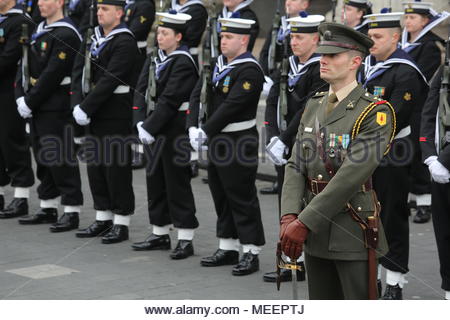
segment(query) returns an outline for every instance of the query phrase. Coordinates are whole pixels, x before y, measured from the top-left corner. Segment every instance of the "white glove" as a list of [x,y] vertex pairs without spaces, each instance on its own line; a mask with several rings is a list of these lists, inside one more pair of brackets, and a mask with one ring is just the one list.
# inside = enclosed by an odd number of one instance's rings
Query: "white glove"
[[141,122],[138,122],[136,126],[137,126],[139,138],[142,143],[144,144],[151,145],[154,141],[155,143],[155,138],[143,128],[142,129],[143,121],[139,121]]
[[21,117],[25,119],[33,117],[32,116],[32,111],[27,105],[23,96],[16,100],[18,113],[19,113]]
[[281,166],[287,163],[287,160],[283,158],[284,155],[287,149],[287,147],[279,138],[275,136],[276,137],[272,137],[269,143],[266,147],[266,151],[268,155],[270,160],[277,166]]
[[76,105],[74,109],[73,108],[73,113],[72,113],[75,120],[80,126],[85,126],[89,124],[91,120],[87,115],[79,106],[80,105]]
[[188,133],[189,131],[189,135],[190,143],[192,147],[195,151],[207,150],[207,146],[203,145],[207,140],[207,136],[203,129],[194,127],[190,127]]
[[450,181],[450,173],[448,169],[446,168],[438,161],[436,156],[431,156],[425,160],[425,162],[428,166],[433,180],[438,183],[443,184],[449,183]]
[[268,97],[272,86],[273,86],[274,82],[273,81],[270,77],[266,76],[265,77],[265,81],[263,85],[263,90],[261,96],[264,99]]

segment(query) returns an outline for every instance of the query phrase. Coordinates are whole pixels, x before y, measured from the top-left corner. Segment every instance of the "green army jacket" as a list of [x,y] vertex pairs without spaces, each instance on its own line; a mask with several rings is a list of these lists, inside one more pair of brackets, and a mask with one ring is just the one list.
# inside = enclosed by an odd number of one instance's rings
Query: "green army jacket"
[[[351,216],[347,209],[347,203],[351,204],[361,218],[365,219],[374,213],[377,201],[373,190],[364,187],[388,149],[395,131],[395,113],[391,105],[366,92],[360,84],[327,115],[326,111],[328,92],[318,93],[308,101],[300,123],[294,147],[285,169],[285,180],[282,191],[281,214],[298,214],[298,218],[311,230],[305,243],[305,252],[313,256],[329,259],[346,260],[367,260],[367,255],[362,228]],[[308,178],[329,182],[321,193],[315,195],[307,188]],[[380,234],[378,244],[378,256],[383,255],[387,252],[387,246],[380,220]],[[324,159],[328,161],[326,166]]]

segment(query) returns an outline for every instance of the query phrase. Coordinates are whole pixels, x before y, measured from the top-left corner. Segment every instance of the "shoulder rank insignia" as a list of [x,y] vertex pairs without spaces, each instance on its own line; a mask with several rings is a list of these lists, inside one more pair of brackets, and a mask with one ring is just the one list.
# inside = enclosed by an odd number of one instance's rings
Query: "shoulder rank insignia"
[[387,125],[386,124],[386,120],[387,116],[385,112],[377,112],[376,118],[376,122],[381,126]]
[[412,97],[411,93],[407,92],[403,95],[405,96],[403,97],[405,101],[410,101]]
[[247,91],[251,89],[251,83],[247,81],[245,83],[244,81],[243,88],[243,89]]
[[140,23],[142,24],[148,19],[144,17],[145,16],[140,16]]
[[67,55],[66,54],[66,53],[61,51],[58,55],[58,58],[61,60],[65,60]]

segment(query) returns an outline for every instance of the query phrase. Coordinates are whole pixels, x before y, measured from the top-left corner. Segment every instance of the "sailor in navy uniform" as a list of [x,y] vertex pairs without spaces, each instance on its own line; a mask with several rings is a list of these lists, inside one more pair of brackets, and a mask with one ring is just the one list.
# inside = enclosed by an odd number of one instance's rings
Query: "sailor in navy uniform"
[[[40,182],[37,190],[41,208],[34,214],[19,220],[21,224],[29,224],[57,222],[50,227],[51,232],[61,232],[78,228],[80,207],[83,203],[80,175],[77,159],[74,155],[74,150],[71,126],[70,94],[71,72],[75,57],[80,47],[81,37],[70,18],[65,18],[63,14],[64,0],[47,1],[40,4],[41,15],[46,19],[39,24],[32,35],[29,53],[29,80],[21,71],[16,86],[16,95],[19,114],[25,119],[30,119],[31,134],[33,150],[37,165],[37,176]],[[64,213],[56,222],[59,197],[64,208]],[[56,149],[56,155],[46,154],[46,150],[52,147]],[[28,80],[30,85],[26,92],[23,85]]]
[[[380,259],[382,266],[388,270],[386,278],[387,286],[383,299],[402,299],[402,287],[406,283],[405,276],[408,271],[409,249],[409,210],[407,206],[407,200],[409,189],[409,174],[410,166],[414,153],[414,147],[411,138],[411,117],[416,107],[422,108],[428,88],[425,78],[410,56],[396,46],[401,34],[400,19],[404,12],[389,13],[384,8],[381,14],[376,14],[365,16],[370,21],[368,34],[375,43],[370,50],[371,54],[365,59],[363,76],[360,80],[368,91],[381,99],[389,101],[395,109],[397,121],[396,134],[390,151],[383,159],[373,176],[374,187],[381,205],[381,216],[389,247],[388,255]],[[382,273],[380,268],[379,277]]]
[[[276,165],[278,185],[282,186],[284,182],[284,166],[289,158],[294,144],[301,117],[305,106],[309,98],[319,91],[326,91],[329,85],[320,78],[320,55],[315,53],[319,41],[318,26],[325,18],[320,15],[309,15],[311,16],[291,18],[287,20],[290,25],[290,45],[294,54],[289,57],[289,63],[288,84],[286,89],[287,105],[287,113],[285,117],[282,116],[282,108],[280,104],[280,70],[274,78],[274,85],[271,89],[267,102],[265,118],[267,137],[266,155]],[[276,282],[277,272],[269,272],[264,275],[264,282]],[[281,281],[291,281],[291,271],[282,269]],[[298,279],[305,279],[304,273],[298,271]],[[278,193],[279,203],[281,200],[281,188]],[[303,265],[303,255],[299,264]]]
[[[31,154],[29,148],[29,143],[25,131],[25,120],[17,112],[14,94],[14,85],[18,62],[22,55],[22,47],[20,41],[22,30],[22,24],[28,24],[28,31],[34,30],[21,6],[14,0],[3,1],[0,10],[0,99],[2,106],[0,121],[0,218],[11,218],[28,214],[28,207],[29,189],[34,183],[34,175],[31,166]],[[14,199],[9,203],[4,212],[4,187],[10,184],[14,189]]]
[[[137,43],[132,32],[120,21],[124,13],[125,0],[97,0],[97,17],[100,25],[95,28],[92,45],[90,51],[92,88],[84,97],[82,92],[73,92],[73,101],[75,105],[73,111],[73,117],[80,126],[86,126],[89,133],[86,139],[86,148],[94,153],[86,152],[88,177],[96,214],[96,221],[87,228],[77,233],[77,237],[94,237],[105,234],[102,239],[102,243],[116,243],[129,239],[128,229],[130,218],[134,211],[134,194],[132,186],[131,152],[130,143],[127,139],[131,133],[132,105],[132,97],[130,85],[133,75],[133,70],[138,54]],[[119,145],[112,143],[111,137],[119,141]],[[80,55],[79,59],[85,59]]]
[[[123,20],[126,24],[128,28],[135,36],[140,53],[138,62],[136,62],[138,67],[136,69],[140,71],[145,61],[147,53],[147,39],[152,27],[155,17],[155,7],[154,0],[127,0],[127,3],[124,9],[125,13]],[[136,74],[136,83],[139,75],[140,74]],[[133,88],[134,84],[132,84]]]
[[[190,111],[187,124],[191,146],[197,151],[203,148],[206,141],[208,148],[208,171],[209,185],[218,217],[216,234],[219,239],[219,249],[211,256],[202,258],[201,263],[203,267],[236,264],[232,271],[232,275],[246,275],[260,270],[258,256],[265,241],[260,208],[255,184],[258,162],[258,133],[256,127],[256,116],[258,104],[264,81],[264,73],[259,64],[249,51],[248,47],[253,20],[233,18],[221,18],[221,50],[223,54],[218,57],[213,71],[211,84],[213,92],[211,102],[206,109],[206,119],[203,124],[199,123],[200,97],[202,81],[198,82],[190,100]],[[239,244],[243,245],[243,254],[239,262]]]
[[440,132],[440,119],[436,117],[441,114],[440,97],[440,93],[443,76],[443,68],[441,68],[432,80],[429,94],[423,109],[421,127],[420,145],[421,145],[423,161],[428,167],[432,177],[431,189],[432,191],[432,219],[436,240],[440,265],[441,287],[445,292],[445,299],[450,301],[450,170],[450,147],[447,139],[442,139],[445,132],[441,132],[439,136],[435,135]]
[[[133,244],[133,250],[168,250],[171,246],[169,232],[171,224],[177,229],[178,237],[178,244],[169,256],[173,259],[184,259],[194,254],[192,242],[195,230],[199,224],[195,214],[196,210],[191,186],[190,159],[190,153],[189,142],[186,130],[186,115],[189,104],[189,97],[198,79],[198,71],[195,61],[189,53],[189,48],[181,43],[183,35],[191,16],[186,14],[169,11],[169,13],[156,13],[160,18],[158,23],[157,36],[159,49],[157,61],[151,61],[151,55],[147,60],[141,75],[137,88],[139,95],[135,95],[134,105],[148,110],[146,118],[137,124],[140,139],[144,146],[147,163],[147,187],[149,220],[153,228],[152,234],[144,241]],[[156,84],[156,101],[149,101],[150,97],[146,93],[148,88],[150,63],[155,64],[154,73]]]
[[40,23],[44,18],[41,15],[38,6],[38,0],[17,0],[17,4],[21,5],[23,9],[32,19],[36,24]]
[[[218,16],[218,18],[229,18],[233,17],[252,20],[256,22],[251,26],[250,41],[248,47],[248,51],[252,52],[254,45],[259,33],[259,24],[257,16],[253,10],[249,7],[254,0],[223,0],[224,5],[222,11]],[[220,32],[220,23],[218,23],[217,26],[218,31]],[[221,48],[218,48],[219,53]],[[216,56],[213,52],[213,56]]]
[[[200,65],[199,56],[199,48],[208,20],[208,12],[205,7],[202,0],[172,0],[171,8],[178,12],[190,15],[193,18],[187,22],[187,26],[182,39],[182,44],[187,46],[198,67]],[[193,151],[191,154],[191,173],[192,177],[197,177],[199,173],[198,153]]]
[[181,43],[189,48],[189,51],[197,64],[199,63],[198,58],[199,53],[198,48],[201,42],[202,37],[206,27],[208,18],[208,13],[204,5],[202,0],[172,0],[171,8],[176,11],[180,13],[184,13],[189,15],[193,18],[187,22],[187,26]]
[[[267,96],[270,91],[270,86],[273,85],[273,74],[281,65],[285,52],[284,53],[285,45],[284,41],[289,41],[290,25],[286,20],[300,15],[300,13],[305,13],[310,4],[310,0],[294,0],[294,1],[285,1],[285,9],[286,15],[282,16],[279,24],[277,37],[274,48],[271,47],[273,43],[272,38],[273,26],[269,31],[259,56],[259,61],[266,75],[266,79],[265,92]],[[260,194],[277,194],[279,189],[278,182],[274,181],[271,186],[260,188]],[[291,47],[287,44],[286,48],[288,57],[292,55]],[[274,56],[274,62],[272,59],[272,53]]]
[[[269,31],[265,40],[263,47],[260,52],[259,61],[266,75],[270,77],[270,69],[274,69],[277,67],[271,65],[273,61],[269,61],[270,57],[270,52],[275,49],[275,62],[280,64],[283,58],[284,44],[285,39],[289,40],[290,29],[290,25],[286,19],[293,18],[299,16],[300,12],[306,11],[308,8],[311,0],[298,0],[296,1],[285,1],[285,9],[286,15],[282,16],[281,18],[277,36],[276,47],[271,49],[272,41],[272,32],[273,26]],[[292,51],[290,47],[288,47],[288,54],[292,56]]]
[[72,20],[77,27],[80,33],[84,35],[85,29],[83,28],[82,30],[82,24],[88,24],[89,10],[90,7],[92,3],[92,0],[71,0],[69,1],[68,10],[68,15]]
[[[426,3],[418,1],[403,3],[405,10],[404,23],[405,27],[402,34],[401,48],[411,56],[429,82],[441,64],[441,50],[443,47],[443,40],[432,32],[432,29],[447,19],[450,15],[449,13],[445,12],[438,14],[432,10],[431,3]],[[416,108],[411,122],[412,128],[412,136],[415,143],[416,149],[415,157],[411,167],[411,187],[409,198],[409,203],[415,203],[416,214],[413,219],[413,222],[420,223],[424,223],[429,221],[431,217],[431,192],[430,175],[427,167],[423,164],[419,144],[419,131],[421,119],[421,108]]]
[[341,19],[342,23],[350,27],[351,27],[360,32],[367,35],[368,29],[367,25],[368,21],[364,19],[365,14],[366,15],[372,14],[371,3],[367,0],[344,0],[344,4],[342,8],[341,15]]

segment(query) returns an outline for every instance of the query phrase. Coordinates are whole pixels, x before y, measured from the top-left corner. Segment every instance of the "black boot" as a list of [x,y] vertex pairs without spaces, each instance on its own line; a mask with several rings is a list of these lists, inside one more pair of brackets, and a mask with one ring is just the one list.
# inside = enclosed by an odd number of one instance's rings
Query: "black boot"
[[29,214],[28,213],[28,205],[27,198],[15,198],[10,202],[12,203],[8,204],[4,210],[0,211],[0,219],[4,219],[13,218],[25,215]]
[[259,270],[259,260],[258,255],[252,254],[251,252],[247,252],[246,254],[245,252],[237,265],[233,267],[232,272],[233,275],[238,276],[247,275],[255,272]]
[[132,245],[132,248],[137,251],[152,250],[170,250],[171,248],[171,242],[170,238],[168,234],[164,235],[156,235],[152,233],[148,238],[141,242],[137,242]]
[[3,211],[4,207],[4,195],[0,195],[0,211]]
[[381,300],[403,300],[402,295],[402,289],[398,284],[394,286],[390,285],[387,285],[386,288],[384,295],[382,296]]
[[18,220],[20,224],[27,225],[43,224],[48,223],[54,223],[57,221],[58,213],[56,208],[40,208],[37,212],[31,215],[26,216]]
[[194,250],[193,245],[191,240],[179,240],[175,249],[171,252],[170,257],[172,259],[177,260],[184,259],[194,254]]
[[104,244],[109,244],[118,243],[129,239],[129,231],[127,226],[123,225],[113,225],[112,229],[104,236],[103,235],[102,242]]
[[416,223],[425,223],[431,220],[431,210],[430,206],[417,206],[416,213],[416,214],[413,219],[413,222]]
[[78,230],[80,231],[75,234],[77,238],[90,238],[95,237],[106,234],[111,228],[113,224],[113,220],[99,221],[97,220],[88,227],[84,229]]
[[[283,282],[288,282],[292,281],[292,271],[287,269],[281,269],[280,272],[280,281]],[[269,282],[273,283],[276,282],[277,278],[277,273],[275,272],[269,272],[264,274],[263,279],[264,282]],[[305,281],[305,274],[304,263],[299,261],[298,265],[301,266],[301,270],[296,270],[297,274],[297,281]]]
[[239,251],[218,249],[212,256],[203,257],[201,260],[201,265],[207,267],[213,267],[225,265],[234,265],[238,263],[239,257]]
[[57,222],[50,227],[50,231],[53,232],[63,232],[73,230],[78,228],[79,224],[79,216],[78,212],[65,212],[58,220]]
[[279,183],[275,182],[271,185],[273,186],[261,188],[260,191],[261,194],[277,194],[278,192],[278,184]]

